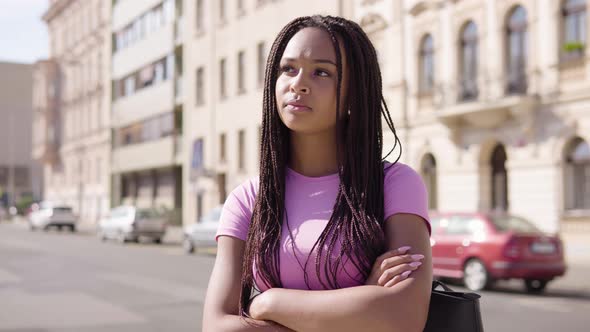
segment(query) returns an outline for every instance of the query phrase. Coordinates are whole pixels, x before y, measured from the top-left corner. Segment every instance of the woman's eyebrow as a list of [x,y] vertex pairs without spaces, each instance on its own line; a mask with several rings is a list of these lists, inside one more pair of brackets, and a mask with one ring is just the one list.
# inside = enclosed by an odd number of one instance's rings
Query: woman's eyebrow
[[[314,59],[310,60],[313,61],[315,63],[323,63],[330,64],[334,66],[336,66],[336,64],[334,61],[327,59]],[[294,58],[283,58],[282,60],[289,62],[295,62],[298,60]]]

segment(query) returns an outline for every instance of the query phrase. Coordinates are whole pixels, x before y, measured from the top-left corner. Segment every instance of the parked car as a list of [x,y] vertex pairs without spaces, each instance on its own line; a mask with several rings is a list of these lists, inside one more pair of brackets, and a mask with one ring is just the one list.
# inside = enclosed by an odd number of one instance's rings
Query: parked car
[[184,251],[188,254],[193,253],[197,248],[204,247],[216,247],[217,244],[215,238],[222,210],[222,206],[219,206],[213,209],[196,223],[188,226],[184,227],[183,232],[184,232],[183,245]]
[[534,224],[524,218],[506,213],[431,213],[432,231],[431,241],[434,273],[435,277],[441,277],[462,279],[468,289],[475,291],[491,287],[496,280],[522,279],[527,291],[533,293],[541,293],[550,281],[565,274],[566,270],[562,242],[559,236],[547,234],[538,229]]
[[166,217],[161,213],[154,209],[141,209],[131,206],[120,206],[111,210],[107,216],[99,221],[98,228],[98,235],[101,240],[114,239],[121,243],[129,241],[138,242],[141,236],[150,238],[157,243],[161,243],[163,237],[166,231],[167,225]]
[[31,230],[41,229],[46,230],[50,227],[56,227],[60,230],[65,227],[70,229],[71,232],[75,232],[78,219],[76,215],[72,212],[72,208],[68,206],[46,202],[42,202],[35,205],[28,216],[29,226]]

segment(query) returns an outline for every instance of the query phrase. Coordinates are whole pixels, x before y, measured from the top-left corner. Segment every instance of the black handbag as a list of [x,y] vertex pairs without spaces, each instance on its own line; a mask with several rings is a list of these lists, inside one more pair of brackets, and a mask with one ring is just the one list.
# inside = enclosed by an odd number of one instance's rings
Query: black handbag
[[[440,281],[434,281],[433,283],[428,316],[424,332],[484,332],[479,302],[480,295],[475,293],[467,293],[454,291]],[[436,288],[440,286],[442,290]]]

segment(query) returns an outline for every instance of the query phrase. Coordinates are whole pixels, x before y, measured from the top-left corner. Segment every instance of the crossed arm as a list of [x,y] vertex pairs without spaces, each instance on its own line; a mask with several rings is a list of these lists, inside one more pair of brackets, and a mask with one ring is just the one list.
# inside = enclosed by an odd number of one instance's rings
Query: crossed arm
[[[431,253],[428,232],[423,220],[418,216],[407,214],[397,214],[386,220],[386,233],[389,249],[410,245],[413,253],[419,253],[425,256],[422,267],[412,272],[410,276],[391,287],[374,286],[369,285],[333,290],[317,291],[290,290],[277,288],[268,290],[256,298],[250,309],[250,313],[259,327],[253,327],[247,324],[238,316],[238,304],[241,255],[244,246],[243,241],[228,237],[220,237],[219,242],[218,257],[213,271],[205,305],[203,331],[340,331],[357,331],[361,330],[380,331],[422,331],[426,321],[432,280]],[[226,263],[236,261],[232,264]]]

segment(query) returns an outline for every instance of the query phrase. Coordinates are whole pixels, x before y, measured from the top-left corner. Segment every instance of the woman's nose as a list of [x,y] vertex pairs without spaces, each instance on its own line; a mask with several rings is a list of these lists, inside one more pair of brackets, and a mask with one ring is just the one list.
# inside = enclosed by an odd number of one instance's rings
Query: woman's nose
[[291,86],[291,91],[295,93],[308,94],[309,94],[310,90],[310,89],[306,81],[303,76],[304,76],[304,72],[300,71],[297,76],[294,77]]

